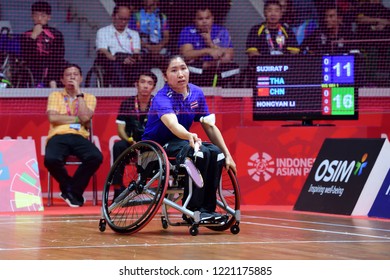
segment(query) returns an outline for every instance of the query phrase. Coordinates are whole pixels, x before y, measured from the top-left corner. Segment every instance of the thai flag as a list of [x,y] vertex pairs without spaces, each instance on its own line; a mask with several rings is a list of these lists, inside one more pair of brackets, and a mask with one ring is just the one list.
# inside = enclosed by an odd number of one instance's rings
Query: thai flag
[[260,86],[268,86],[270,83],[270,77],[264,77],[261,76],[257,78],[257,85]]
[[198,107],[199,105],[197,101],[193,101],[195,102],[190,103],[190,108],[193,109]]

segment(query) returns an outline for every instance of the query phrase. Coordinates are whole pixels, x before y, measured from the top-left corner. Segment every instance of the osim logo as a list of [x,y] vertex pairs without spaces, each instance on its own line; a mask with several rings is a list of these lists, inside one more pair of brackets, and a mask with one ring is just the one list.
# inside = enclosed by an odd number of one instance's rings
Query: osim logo
[[359,176],[362,174],[363,169],[367,166],[368,162],[365,162],[368,156],[367,152],[362,156],[361,161],[334,160],[330,161],[326,159],[320,163],[315,173],[315,177],[314,178],[316,182],[322,181],[325,182],[343,182],[347,183],[349,180],[352,174]]

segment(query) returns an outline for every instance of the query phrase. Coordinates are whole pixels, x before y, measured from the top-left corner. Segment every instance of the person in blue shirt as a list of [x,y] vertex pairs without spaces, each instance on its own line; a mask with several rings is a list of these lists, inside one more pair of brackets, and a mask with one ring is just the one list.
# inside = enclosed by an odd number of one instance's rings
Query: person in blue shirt
[[[178,44],[181,55],[185,58],[191,72],[194,83],[200,86],[216,86],[214,83],[214,77],[215,73],[221,75],[221,79],[232,78],[239,75],[239,66],[233,61],[234,55],[234,51],[233,46],[229,32],[225,27],[215,24],[213,15],[210,8],[206,6],[199,6],[196,11],[194,24],[183,28],[179,36]],[[227,72],[224,74],[220,73]]]
[[128,25],[130,29],[138,31],[141,38],[141,44],[143,55],[142,59],[143,63],[147,65],[149,69],[161,66],[162,62],[169,53],[168,48],[170,37],[170,32],[167,16],[159,10],[159,0],[144,0],[142,8],[138,12],[134,13]]
[[[223,217],[215,212],[216,206],[216,190],[220,179],[223,166],[236,172],[236,165],[224,141],[222,134],[216,125],[207,123],[203,119],[210,115],[204,94],[201,88],[189,82],[189,70],[184,60],[181,56],[176,55],[169,59],[167,66],[164,71],[165,86],[157,92],[154,98],[148,114],[148,120],[141,140],[152,140],[162,145],[166,151],[168,157],[176,157],[179,162],[187,156],[194,158],[194,151],[195,143],[199,144],[200,148],[196,155],[195,165],[199,169],[204,181],[204,188],[199,188],[195,187],[188,208],[194,211],[201,211],[201,220],[217,220]],[[200,123],[211,143],[204,143],[196,133],[190,132],[190,129],[194,121]],[[187,195],[187,190],[185,190],[185,198]]]

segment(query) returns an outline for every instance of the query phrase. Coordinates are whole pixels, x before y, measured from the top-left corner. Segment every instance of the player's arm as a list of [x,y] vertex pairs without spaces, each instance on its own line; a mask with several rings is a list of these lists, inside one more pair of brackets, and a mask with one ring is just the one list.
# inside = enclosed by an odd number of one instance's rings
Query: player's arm
[[168,129],[175,135],[179,138],[181,139],[188,140],[191,147],[194,147],[194,143],[198,141],[202,141],[198,137],[196,133],[192,133],[190,132],[183,126],[178,122],[177,116],[173,113],[167,113],[169,114],[164,114],[161,118],[161,120]]
[[217,126],[213,125],[212,126],[206,123],[201,123],[203,129],[210,140],[213,144],[219,147],[225,156],[225,162],[227,169],[231,168],[235,174],[236,173],[237,173],[236,165],[226,145],[222,135],[220,131]]

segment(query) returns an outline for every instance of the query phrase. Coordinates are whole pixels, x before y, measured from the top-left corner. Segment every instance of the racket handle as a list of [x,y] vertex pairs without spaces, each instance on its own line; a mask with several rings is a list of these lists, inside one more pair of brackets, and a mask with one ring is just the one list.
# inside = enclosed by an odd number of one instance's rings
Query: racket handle
[[216,87],[217,85],[218,78],[218,74],[216,72],[213,79],[212,87]]
[[197,141],[196,143],[195,141],[194,148],[194,154],[195,154],[199,151],[200,145],[201,144]]

